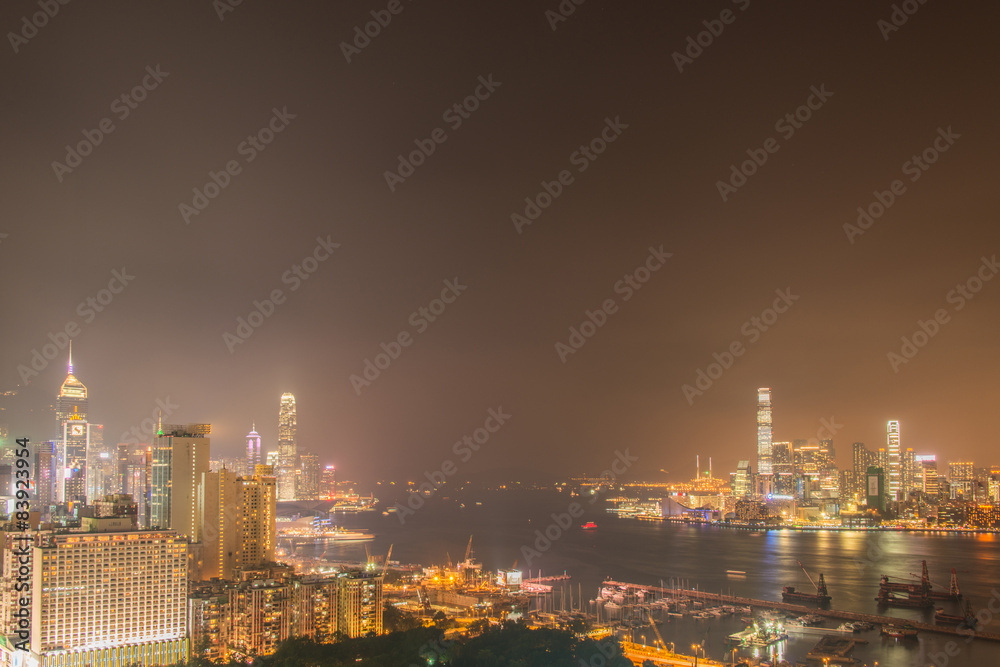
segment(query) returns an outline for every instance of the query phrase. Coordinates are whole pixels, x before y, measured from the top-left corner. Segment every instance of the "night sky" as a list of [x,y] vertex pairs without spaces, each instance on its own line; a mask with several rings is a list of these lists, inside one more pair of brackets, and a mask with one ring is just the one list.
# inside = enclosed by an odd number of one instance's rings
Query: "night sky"
[[[23,386],[10,422],[15,434],[51,438],[55,420],[45,413],[65,376],[65,352],[31,373],[32,354],[70,324],[77,376],[89,387],[91,420],[104,424],[110,440],[154,413],[158,399],[175,404],[169,422],[212,422],[214,455],[238,456],[254,419],[268,449],[276,448],[279,396],[288,390],[298,398],[299,450],[314,450],[351,480],[414,479],[456,457],[451,446],[501,407],[509,418],[459,470],[463,474],[601,471],[625,448],[639,458],[630,475],[693,477],[696,453],[724,474],[756,452],[756,387],[773,387],[775,441],[815,437],[827,419],[844,466],[854,440],[884,447],[886,419],[900,419],[903,447],[989,465],[995,460],[1000,280],[976,283],[999,270],[997,85],[1000,54],[995,3],[918,1],[893,2],[582,2],[524,2],[290,2],[185,0],[157,3],[69,2],[28,28],[39,2],[3,2],[2,163],[0,389]],[[368,386],[350,379],[402,334],[408,343]],[[698,395],[684,390],[732,347],[743,352]],[[118,271],[132,277],[106,305],[90,310]],[[399,162],[421,145],[435,148],[411,172]],[[389,22],[373,38],[357,38],[374,13]],[[877,212],[892,199],[882,215],[858,227],[858,206]],[[261,322],[243,341],[238,317]]]

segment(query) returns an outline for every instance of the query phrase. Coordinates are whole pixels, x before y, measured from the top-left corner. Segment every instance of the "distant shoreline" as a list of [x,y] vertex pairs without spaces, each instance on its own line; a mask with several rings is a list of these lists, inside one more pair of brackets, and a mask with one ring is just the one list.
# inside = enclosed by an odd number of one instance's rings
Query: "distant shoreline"
[[940,534],[1000,534],[1000,529],[958,528],[954,527],[944,528],[928,528],[885,526],[859,527],[835,526],[808,526],[766,525],[676,520],[643,516],[625,517],[643,521],[693,526],[703,526],[758,531],[794,531],[817,532],[822,531],[845,532],[906,532]]

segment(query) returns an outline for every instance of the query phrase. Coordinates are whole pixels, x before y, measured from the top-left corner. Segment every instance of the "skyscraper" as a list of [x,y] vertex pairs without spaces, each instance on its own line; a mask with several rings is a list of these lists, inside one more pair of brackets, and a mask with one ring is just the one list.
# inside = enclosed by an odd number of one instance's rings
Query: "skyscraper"
[[209,455],[211,426],[207,424],[189,424],[185,425],[165,425],[160,428],[152,446],[152,477],[150,507],[151,512],[150,527],[176,531],[178,535],[194,541],[200,535],[197,502],[198,485],[202,480],[202,474],[209,472]]
[[853,462],[853,474],[854,485],[850,492],[850,494],[855,501],[859,501],[866,496],[865,489],[865,481],[867,470],[870,466],[878,466],[877,455],[866,448],[865,443],[861,442],[856,442],[852,444]]
[[88,409],[88,390],[73,374],[72,350],[70,345],[67,376],[59,391],[56,403],[56,413],[57,427],[56,438],[59,443],[57,454],[57,501],[62,502],[75,501],[86,502],[86,470],[89,434],[87,419]]
[[899,420],[890,420],[887,424],[888,476],[887,485],[887,496],[890,501],[894,501],[899,499],[902,483],[900,437]]
[[251,431],[247,436],[247,468],[248,474],[252,474],[257,465],[263,464],[261,449],[261,436],[256,432],[254,423]]
[[772,473],[772,427],[771,402],[771,389],[766,388],[758,388],[757,432],[758,475],[769,477]]
[[277,473],[278,485],[278,500],[294,500],[297,462],[297,446],[296,437],[297,427],[296,404],[294,395],[290,393],[283,393],[280,400],[278,434],[278,469]]
[[310,500],[319,498],[321,469],[318,455],[310,452],[306,452],[300,455],[301,471],[299,478],[297,493],[297,498]]

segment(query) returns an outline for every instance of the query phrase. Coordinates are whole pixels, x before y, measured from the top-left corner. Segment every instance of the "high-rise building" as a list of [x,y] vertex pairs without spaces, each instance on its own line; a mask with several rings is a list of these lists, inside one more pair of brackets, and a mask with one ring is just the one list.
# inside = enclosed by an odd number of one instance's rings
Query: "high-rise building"
[[105,447],[103,425],[88,423],[88,439],[85,481],[87,490],[87,503],[92,504],[97,500],[110,493],[115,493],[114,489],[116,482],[116,461],[112,451]]
[[35,509],[44,513],[56,502],[57,496],[56,482],[57,476],[56,466],[57,458],[57,441],[42,441],[35,445],[35,462],[33,478],[35,489]]
[[336,469],[334,465],[326,465],[321,472],[320,491],[321,497],[331,500],[336,500]]
[[290,393],[285,393],[281,395],[279,410],[278,441],[278,467],[277,472],[279,500],[294,500],[296,496],[295,483],[298,464],[297,447],[297,425],[296,404],[294,395]]
[[73,534],[41,533],[32,549],[31,646],[28,663],[42,667],[77,665],[168,665],[186,661],[188,657],[187,622],[187,550],[185,541],[171,531]]
[[70,346],[67,376],[60,388],[56,403],[57,439],[59,443],[59,449],[57,453],[57,502],[86,502],[86,468],[89,439],[89,430],[87,420],[89,402],[87,388],[75,377]]
[[152,450],[152,479],[150,499],[150,524],[153,528],[174,530],[182,537],[195,541],[199,534],[199,518],[197,510],[198,485],[201,481],[203,473],[209,472],[209,455],[211,426],[207,424],[188,424],[184,425],[162,425],[153,441]]
[[852,446],[852,453],[853,475],[854,485],[849,493],[854,500],[858,502],[866,496],[864,487],[866,476],[866,472],[869,467],[877,465],[877,457],[875,453],[867,449],[864,442],[855,442]]
[[321,468],[319,462],[319,456],[310,452],[305,452],[300,455],[300,473],[299,477],[297,497],[301,499],[313,500],[319,498],[320,494],[320,484]]
[[247,465],[246,469],[251,475],[257,466],[265,463],[262,458],[261,445],[261,438],[255,429],[255,423],[253,423],[251,431],[247,436]]
[[772,425],[771,402],[771,389],[766,387],[758,389],[757,426],[757,440],[758,474],[762,476],[770,476],[772,472]]
[[885,512],[886,508],[886,488],[884,472],[882,468],[875,466],[867,468],[866,475],[866,495],[867,505],[869,509],[874,509],[880,512]]
[[744,498],[749,496],[753,493],[754,485],[749,460],[739,460],[737,470],[733,478],[733,495],[738,498]]
[[960,496],[966,500],[973,500],[974,462],[948,462],[948,478],[950,494],[950,498],[955,499]]
[[901,499],[906,500],[911,492],[918,488],[918,481],[915,453],[912,448],[901,449],[900,473],[901,493]]
[[381,635],[383,628],[383,606],[382,595],[383,575],[374,571],[342,574],[338,579],[338,593],[337,597],[338,613],[338,630],[351,638],[363,636],[370,632]]
[[939,495],[936,455],[916,455],[915,462],[919,470],[919,482],[922,492],[929,495]]
[[889,420],[887,424],[888,479],[887,484],[887,493],[889,501],[895,501],[900,499],[902,487],[902,462],[900,444],[900,429],[898,420]]

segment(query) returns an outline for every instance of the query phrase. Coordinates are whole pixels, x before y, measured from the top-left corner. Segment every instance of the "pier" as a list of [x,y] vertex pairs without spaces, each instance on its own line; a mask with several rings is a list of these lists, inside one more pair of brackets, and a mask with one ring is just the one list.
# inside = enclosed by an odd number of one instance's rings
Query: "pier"
[[757,607],[778,610],[800,615],[811,614],[848,621],[865,621],[880,625],[907,625],[919,631],[1000,642],[1000,635],[948,626],[943,626],[892,617],[860,613],[843,610],[825,609],[768,600],[755,599],[683,588],[665,588],[609,580],[604,582],[603,586],[615,586],[655,592],[673,598],[684,597],[733,605]]

